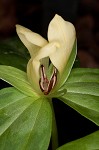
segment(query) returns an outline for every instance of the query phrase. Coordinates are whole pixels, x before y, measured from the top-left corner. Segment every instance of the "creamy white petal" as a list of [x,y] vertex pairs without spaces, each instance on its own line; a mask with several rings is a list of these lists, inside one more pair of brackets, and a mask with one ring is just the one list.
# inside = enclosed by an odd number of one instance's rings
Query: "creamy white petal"
[[60,46],[58,42],[51,42],[49,43],[43,47],[42,47],[38,53],[35,58],[37,60],[39,60],[46,57],[50,57],[52,54],[53,56],[56,51],[57,53],[57,48],[61,47]]
[[[48,43],[47,45],[40,49],[40,50],[34,59],[32,57],[28,63],[27,68],[27,73],[29,81],[31,84],[34,90],[39,92],[40,93],[41,91],[39,85],[39,80],[40,78],[39,73],[40,69],[40,65],[43,65],[40,63],[44,61],[41,61],[44,57],[46,61],[48,61],[47,57],[51,56],[49,55],[53,55],[53,54],[56,50],[59,45],[60,44],[56,43],[52,42],[54,43]],[[46,66],[43,64],[45,68],[46,70]]]
[[59,42],[60,46],[54,54],[50,56],[51,60],[54,65],[59,71],[60,73],[64,71],[63,70],[68,60],[72,50],[73,46],[76,36],[74,25],[69,22],[66,22],[61,16],[57,15],[55,15],[55,16],[50,23],[48,29],[48,38],[49,42],[50,42],[54,41]]
[[46,40],[41,36],[39,34],[35,33],[28,29],[20,25],[16,25],[16,30],[19,37],[23,43],[27,48],[28,49],[31,56],[35,56],[36,52],[36,50],[38,50],[42,47],[46,45],[48,43],[47,40]]
[[41,93],[41,91],[39,85],[39,77],[40,79],[39,72],[40,62],[38,61],[33,61],[33,58],[31,58],[28,63],[27,66],[27,73],[28,79],[33,88],[37,93]]
[[18,34],[21,34],[19,33],[23,34],[24,34],[24,35],[28,41],[35,45],[42,47],[48,43],[46,39],[45,39],[40,35],[36,33],[31,31],[31,30],[20,25],[16,25],[16,29]]
[[30,54],[30,56],[34,58],[35,57],[37,52],[39,51],[40,47],[36,45],[35,45],[28,41],[24,35],[25,34],[21,34],[20,32],[19,36],[21,40],[24,44],[28,50]]
[[[65,80],[65,70],[67,66],[66,66],[69,59],[70,55],[73,51],[72,52],[73,47],[76,37],[75,29],[73,25],[69,22],[66,22],[63,18],[58,15],[55,15],[55,16],[50,23],[48,29],[48,41],[38,34],[33,32],[30,30],[22,26],[18,25],[16,27],[17,33],[19,36],[19,37],[24,44],[30,52],[31,58],[28,63],[27,66],[27,74],[29,81],[31,84],[33,88],[37,93],[42,94],[39,84],[40,76],[40,66],[43,64],[45,67],[45,72],[46,72],[48,68],[49,58],[54,66],[56,67],[59,73],[57,75],[57,82],[55,88],[53,89],[54,91],[58,89],[60,87]],[[74,62],[74,57],[73,60]],[[61,82],[62,79],[62,83]]]

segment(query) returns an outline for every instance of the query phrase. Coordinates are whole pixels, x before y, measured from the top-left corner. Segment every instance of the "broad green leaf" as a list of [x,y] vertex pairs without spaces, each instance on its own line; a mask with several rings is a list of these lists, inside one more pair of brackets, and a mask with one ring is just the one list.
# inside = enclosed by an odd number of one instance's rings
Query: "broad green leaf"
[[27,75],[26,73],[16,68],[10,66],[0,65],[0,78],[5,81],[9,83],[25,94],[29,96],[35,96],[33,95],[37,96],[37,95],[33,90],[29,82],[28,83]]
[[11,37],[13,38],[9,38],[5,40],[0,41],[0,54],[8,54],[6,53],[13,54],[14,53],[15,54],[19,54],[19,55],[24,57],[28,59],[29,57],[30,59],[28,52],[26,48],[23,44],[18,37]]
[[52,117],[52,113],[50,105],[47,99],[42,98],[36,99],[34,98],[36,97],[30,97],[23,94],[14,88],[13,87],[11,88],[2,89],[0,92],[0,138],[0,150],[46,150],[48,149],[48,146],[50,141],[51,133]]
[[27,63],[30,57],[28,52],[26,48],[23,44],[19,39],[18,37],[12,37],[14,38],[10,38],[5,40],[0,41],[0,64],[3,65],[7,65],[15,67],[20,69],[24,71],[26,71],[26,69]]
[[67,82],[64,86],[65,89],[67,89],[67,92],[77,93],[86,94],[92,95],[99,96],[99,83],[89,82],[72,82],[74,83],[70,82],[70,83]]
[[8,88],[7,88],[0,90],[0,135],[13,123],[24,110],[32,103],[35,99],[28,98],[28,100],[27,100],[27,96],[23,94],[14,88],[12,87]]
[[70,75],[68,79],[65,83],[61,89],[66,89],[67,93],[66,93],[62,96],[60,98],[64,103],[68,105],[74,109],[82,115],[84,116],[96,124],[99,125],[99,70],[97,69],[83,69],[77,68],[72,70]]
[[72,82],[70,83],[77,82],[98,82],[99,84],[99,69],[85,68],[74,68],[76,69],[72,69],[67,81],[65,82]]
[[7,53],[3,54],[0,54],[0,64],[3,65],[12,66],[20,69],[24,71],[26,71],[26,68],[28,61],[27,59],[19,55],[12,53],[13,54]]
[[64,103],[68,105],[74,109],[82,115],[84,116],[96,124],[99,125],[99,96],[90,95],[86,94],[73,93],[69,92],[71,93],[67,93],[60,98]]
[[59,150],[99,150],[99,131],[97,131],[93,133],[84,137],[74,141],[68,143],[56,149]]

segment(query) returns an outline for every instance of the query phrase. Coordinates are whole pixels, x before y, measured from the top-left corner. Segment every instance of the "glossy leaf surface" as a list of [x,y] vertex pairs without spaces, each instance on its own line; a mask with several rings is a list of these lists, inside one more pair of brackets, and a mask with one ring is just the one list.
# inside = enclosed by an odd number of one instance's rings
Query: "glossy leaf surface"
[[65,81],[70,83],[71,81],[71,83],[76,82],[94,82],[99,83],[99,69],[85,68],[74,68],[76,69],[72,69],[69,77],[67,81]]
[[34,150],[32,149],[39,150],[47,150],[50,140],[51,132],[52,118],[52,114],[51,110],[50,105],[47,99],[42,98],[38,99],[35,99],[35,97],[30,97],[23,94],[14,88],[12,87],[10,88],[2,89],[0,92],[0,150],[9,150],[7,149],[14,150]]
[[26,67],[30,56],[29,55],[25,47],[19,39],[20,38],[14,37],[12,38],[8,38],[10,39],[0,41],[0,65],[7,65],[15,67],[20,69],[24,71],[26,71]]
[[28,83],[27,75],[26,73],[16,68],[9,66],[0,65],[0,78],[5,81],[9,83],[25,94],[31,96],[35,96],[33,95],[37,96],[37,95],[33,90],[29,82]]
[[68,92],[59,98],[63,101],[63,102],[71,107],[77,111],[82,115],[84,116],[96,124],[99,125],[99,70],[97,69],[81,69],[77,68],[72,70],[70,75],[66,83],[64,84],[63,89],[66,89],[67,91]]
[[19,55],[14,53],[10,54],[11,53],[6,53],[4,54],[0,54],[0,64],[2,65],[6,65],[15,67],[20,69],[26,71],[26,67],[28,60],[25,58]]

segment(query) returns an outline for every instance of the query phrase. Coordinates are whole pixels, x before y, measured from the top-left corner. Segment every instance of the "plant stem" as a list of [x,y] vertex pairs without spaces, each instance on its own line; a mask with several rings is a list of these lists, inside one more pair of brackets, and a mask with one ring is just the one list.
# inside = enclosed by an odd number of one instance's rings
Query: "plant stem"
[[56,122],[54,110],[52,100],[50,100],[50,102],[52,110],[52,150],[56,150],[58,147],[58,135]]

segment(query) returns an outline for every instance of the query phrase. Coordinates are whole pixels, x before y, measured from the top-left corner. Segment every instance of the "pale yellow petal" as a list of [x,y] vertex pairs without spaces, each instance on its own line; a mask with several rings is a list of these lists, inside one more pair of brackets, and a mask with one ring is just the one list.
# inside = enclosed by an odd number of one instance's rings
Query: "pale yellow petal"
[[25,34],[21,34],[20,32],[19,36],[21,40],[24,44],[28,50],[32,58],[33,57],[34,58],[35,57],[37,52],[39,51],[40,47],[36,45],[35,45],[28,41],[24,35]]
[[[46,59],[49,59],[47,58],[52,55],[53,55],[53,53],[58,49],[56,48],[60,45],[57,43],[48,43],[47,45],[40,49],[38,53],[34,59],[32,57],[28,63],[27,68],[27,73],[29,81],[30,82],[32,86],[35,91],[38,91],[39,94],[41,91],[39,85],[40,73],[39,75],[40,69],[41,64],[42,66],[43,61],[40,61],[44,58],[45,58],[46,61],[49,61],[47,60]],[[46,66],[45,65],[47,64],[43,64],[46,70]]]
[[60,46],[58,42],[51,42],[49,43],[42,48],[40,50],[37,55],[36,54],[35,60],[39,60],[46,57],[50,57],[52,54],[54,57],[54,53],[57,52],[57,48],[61,47]]
[[20,36],[19,34],[22,33],[20,34],[24,34],[24,35],[28,41],[35,45],[42,47],[47,44],[47,40],[45,39],[40,35],[36,33],[31,31],[31,30],[20,25],[16,25],[16,29],[18,34]]
[[38,61],[33,61],[33,58],[31,58],[28,63],[27,66],[27,73],[28,79],[33,88],[37,93],[41,93],[41,91],[39,85],[39,80],[40,76],[39,78],[39,72],[40,62]]
[[73,46],[76,36],[75,28],[74,28],[73,24],[69,23],[71,22],[66,22],[61,16],[57,15],[55,15],[55,16],[50,23],[48,29],[48,38],[49,42],[53,42],[54,41],[59,42],[60,46],[54,54],[50,57],[52,62],[54,65],[59,71],[60,72],[62,72],[68,60],[72,50]]
[[47,42],[43,37],[36,33],[35,33],[28,29],[20,25],[16,25],[16,30],[19,37],[23,43],[27,48],[28,49],[31,56],[35,57],[37,51],[42,47],[47,44]]

